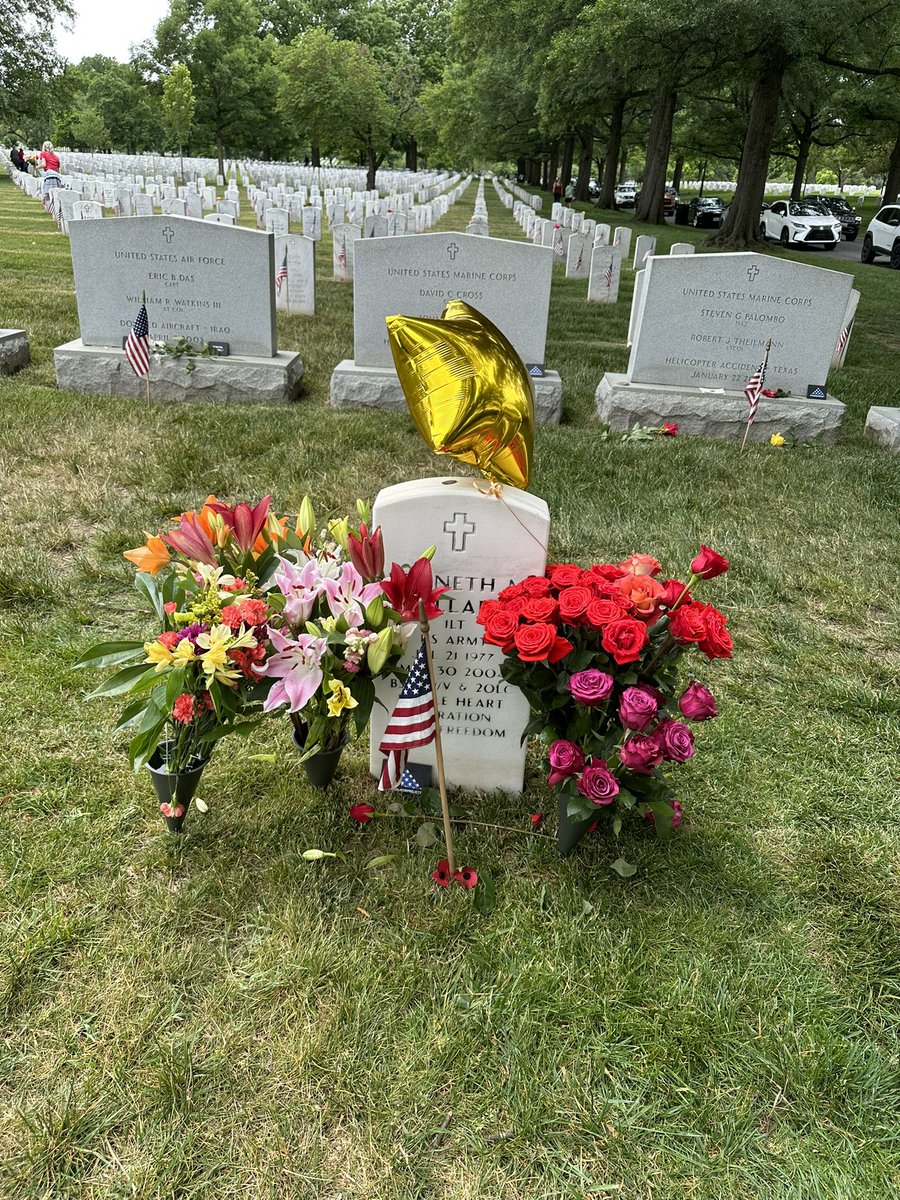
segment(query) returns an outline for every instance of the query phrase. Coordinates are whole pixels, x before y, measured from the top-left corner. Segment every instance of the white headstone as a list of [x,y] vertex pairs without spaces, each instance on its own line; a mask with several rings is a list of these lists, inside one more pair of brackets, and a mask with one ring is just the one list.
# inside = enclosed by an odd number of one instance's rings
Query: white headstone
[[[520,737],[529,717],[529,705],[518,690],[501,678],[502,651],[482,644],[482,628],[475,623],[480,603],[530,574],[544,574],[550,515],[544,500],[507,486],[500,499],[479,492],[471,479],[432,479],[406,482],[383,489],[374,500],[373,523],[382,527],[386,562],[412,563],[429,544],[437,546],[432,565],[436,586],[448,585],[451,589],[440,602],[445,615],[431,624],[431,641],[447,783],[482,791],[500,789],[515,793],[522,791],[526,751]],[[401,687],[397,679],[379,680],[376,691],[386,708],[376,704],[372,710],[370,764],[373,775],[381,774],[382,760],[377,748]],[[412,762],[434,763],[433,747],[412,752]],[[418,650],[418,635],[413,637],[406,657],[409,662]]]
[[205,221],[222,225],[227,225],[232,226],[236,223],[234,217],[226,213],[212,213],[206,215],[204,219]]
[[695,253],[695,247],[693,243],[677,242],[672,244],[670,251],[670,255],[687,255]]
[[841,332],[832,358],[831,369],[843,368],[855,320],[856,313],[861,293],[855,289],[851,289],[850,295],[842,324]]
[[289,213],[287,209],[278,207],[268,207],[265,212],[265,228],[266,232],[273,233],[278,236],[288,234],[289,230]]
[[333,244],[333,266],[334,278],[339,281],[348,281],[354,279],[354,263],[355,247],[362,234],[358,225],[344,223],[332,226]]
[[103,219],[103,211],[102,207],[98,202],[92,201],[78,201],[73,205],[70,220]]
[[322,209],[318,206],[307,206],[302,209],[302,219],[303,235],[315,241],[321,241],[322,237]]
[[570,236],[567,249],[566,268],[566,278],[588,278],[590,273],[591,257],[591,242],[588,236],[579,232],[573,232]]
[[135,216],[153,216],[153,197],[147,194],[140,193],[134,196],[134,210]]
[[632,231],[630,227],[621,227],[616,227],[613,237],[612,244],[619,248],[624,261],[628,256],[630,251],[632,236]]
[[203,207],[201,195],[188,191],[185,197],[186,211],[186,215],[193,219],[202,219],[203,215]]
[[307,315],[315,315],[315,241],[297,234],[275,236],[276,304],[277,309]]
[[627,334],[627,345],[631,348],[639,323],[641,309],[644,297],[644,290],[647,277],[646,270],[636,271]]
[[771,389],[782,389],[805,398],[808,385],[824,386],[842,328],[853,280],[851,275],[753,252],[660,257],[649,258],[628,370],[629,381],[692,388],[719,388],[739,392],[763,359],[766,342],[771,339],[766,382]]
[[592,249],[587,302],[612,304],[617,302],[620,281],[622,257],[617,248],[611,246],[597,245]]
[[639,235],[636,241],[634,257],[632,266],[634,270],[643,269],[650,257],[655,256],[656,246],[656,237],[648,235]]

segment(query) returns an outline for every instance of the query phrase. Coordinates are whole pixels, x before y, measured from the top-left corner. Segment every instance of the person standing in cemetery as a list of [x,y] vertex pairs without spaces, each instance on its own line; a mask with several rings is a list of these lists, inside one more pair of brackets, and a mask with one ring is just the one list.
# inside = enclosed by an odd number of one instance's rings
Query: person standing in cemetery
[[557,177],[553,185],[553,199],[556,203],[560,202],[562,195],[562,187],[560,178]]
[[23,173],[26,169],[26,165],[24,155],[20,147],[16,143],[11,148],[10,157],[13,167],[18,171]]
[[573,184],[570,180],[565,189],[565,202],[567,206],[571,206],[574,196],[575,189]]
[[59,174],[60,161],[53,149],[52,143],[48,140],[42,144],[42,149],[38,156],[38,161],[43,169],[42,194],[46,194],[53,189],[61,186],[61,180]]

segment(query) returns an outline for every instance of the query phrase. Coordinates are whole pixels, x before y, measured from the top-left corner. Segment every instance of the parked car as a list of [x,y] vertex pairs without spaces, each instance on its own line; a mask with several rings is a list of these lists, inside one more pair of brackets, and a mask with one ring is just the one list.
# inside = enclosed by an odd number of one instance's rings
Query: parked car
[[614,204],[617,209],[622,208],[634,207],[636,200],[636,186],[632,183],[618,184],[614,193]]
[[828,250],[833,250],[841,238],[841,225],[839,220],[831,214],[826,214],[819,205],[808,201],[775,201],[768,210],[761,213],[760,238],[780,241],[782,247],[797,246],[819,246]]
[[688,223],[697,228],[702,227],[715,228],[720,227],[724,219],[724,205],[719,197],[696,197],[689,203],[688,214]]
[[841,197],[821,195],[816,195],[805,197],[809,201],[819,204],[826,214],[837,217],[841,224],[843,235],[847,241],[855,241],[858,235],[862,219],[859,213]]
[[895,269],[900,269],[900,205],[894,204],[883,207],[870,222],[865,233],[861,250],[861,262],[870,264],[878,254],[890,255],[890,266]]
[[598,180],[596,177],[592,177],[589,182],[588,189],[588,194],[591,199],[597,199],[600,194],[600,185]]
[[[673,216],[678,202],[678,195],[671,186],[665,188],[663,203],[663,210],[664,216]],[[637,191],[635,198],[635,207],[640,203],[641,195],[641,191]]]

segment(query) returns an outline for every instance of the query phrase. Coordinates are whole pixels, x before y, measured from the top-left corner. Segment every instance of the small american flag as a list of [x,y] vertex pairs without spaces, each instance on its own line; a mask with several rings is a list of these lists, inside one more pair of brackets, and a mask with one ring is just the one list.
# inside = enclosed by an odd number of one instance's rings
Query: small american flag
[[743,390],[749,405],[748,426],[752,423],[758,411],[760,395],[765,381],[768,359],[771,342],[767,343],[763,361],[747,382]]
[[338,255],[338,263],[341,268],[345,268],[347,263],[346,252],[346,238],[342,239]]
[[125,355],[135,375],[142,378],[149,376],[150,365],[149,346],[149,322],[145,303],[142,302],[139,312],[133,324],[124,348]]
[[563,237],[559,225],[555,225],[554,230],[554,244],[553,248],[556,256],[561,257],[565,257],[565,246]]
[[646,263],[647,259],[653,255],[654,248],[651,244],[647,249],[642,258],[642,263]]
[[287,263],[288,257],[287,248],[285,248],[284,258],[276,273],[275,279],[276,293],[280,295],[282,285],[288,276],[288,268]]
[[435,712],[431,681],[428,669],[424,636],[417,654],[410,668],[406,681],[386,727],[378,751],[386,756],[379,784],[379,791],[390,791],[403,783],[410,750],[431,744],[435,736]]
[[841,355],[845,349],[851,332],[851,323],[844,327],[843,328],[839,337],[836,350],[837,355]]
[[611,286],[613,275],[613,267],[612,258],[609,259],[605,274],[605,286],[607,290],[611,290]]

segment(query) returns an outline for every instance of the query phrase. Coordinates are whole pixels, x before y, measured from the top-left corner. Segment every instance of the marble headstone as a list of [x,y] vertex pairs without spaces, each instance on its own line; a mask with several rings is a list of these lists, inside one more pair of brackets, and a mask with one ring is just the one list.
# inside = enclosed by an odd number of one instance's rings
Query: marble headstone
[[287,266],[287,275],[279,288],[276,284],[276,305],[278,309],[306,315],[315,315],[315,243],[312,239],[296,234],[275,236],[275,247],[276,278],[283,265]]
[[597,245],[592,249],[587,300],[591,303],[613,304],[617,302],[620,280],[622,256],[614,246]]
[[[433,564],[435,584],[451,587],[440,602],[445,616],[432,622],[430,633],[447,784],[485,791],[500,789],[517,794],[523,788],[525,753],[520,737],[529,717],[529,705],[520,692],[502,679],[500,668],[504,656],[498,648],[484,645],[476,620],[480,603],[527,575],[544,573],[550,516],[544,500],[510,487],[504,488],[502,499],[480,493],[469,478],[435,478],[407,482],[383,489],[375,499],[372,522],[382,527],[386,562],[413,562],[430,543],[436,546]],[[385,706],[374,705],[371,724],[370,765],[373,775],[380,775],[382,760],[378,748],[388,716],[400,692],[398,679],[379,680],[376,693]],[[412,752],[411,761],[434,763],[433,746]],[[418,649],[418,634],[413,635],[405,661],[411,661]]]

